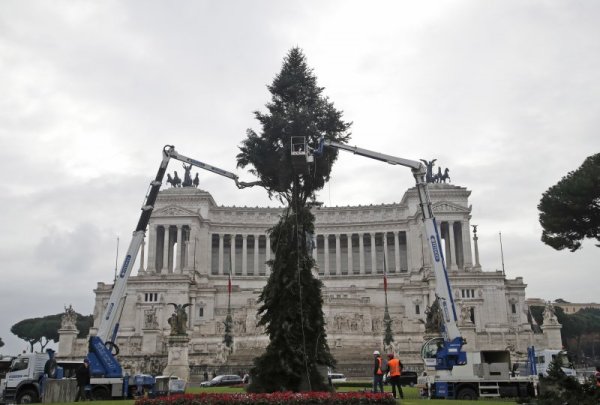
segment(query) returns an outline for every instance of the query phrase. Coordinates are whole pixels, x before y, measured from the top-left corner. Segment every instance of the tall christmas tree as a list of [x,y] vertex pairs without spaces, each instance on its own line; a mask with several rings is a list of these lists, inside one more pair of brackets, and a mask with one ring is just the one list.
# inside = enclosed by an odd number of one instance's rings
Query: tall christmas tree
[[280,72],[268,88],[272,95],[271,102],[266,105],[268,113],[254,112],[262,127],[260,135],[248,128],[247,138],[243,141],[237,158],[239,167],[251,166],[250,171],[258,177],[270,196],[278,199],[288,207],[279,222],[269,232],[275,258],[269,262],[271,274],[259,298],[259,325],[265,326],[270,341],[264,354],[254,360],[249,390],[255,392],[327,390],[326,378],[320,371],[325,366],[334,366],[334,361],[327,344],[322,304],[322,283],[311,274],[315,264],[311,254],[314,230],[314,218],[307,204],[310,199],[314,199],[315,191],[321,189],[329,178],[331,168],[337,157],[337,151],[331,148],[307,167],[300,168],[292,163],[291,149],[292,137],[304,137],[307,148],[316,148],[321,137],[338,142],[347,142],[350,136],[348,132],[350,124],[341,120],[342,115],[322,93],[324,89],[317,86],[316,78],[306,62],[305,57],[299,48],[292,48],[285,58]]
[[387,271],[386,254],[384,251],[383,272],[383,278],[385,301],[384,317],[383,319],[385,328],[384,329],[384,338],[383,340],[384,346],[389,346],[394,341],[392,329],[392,321],[391,317],[389,313],[388,305],[387,292]]
[[230,265],[230,269],[228,281],[228,302],[226,320],[225,318],[224,327],[225,327],[224,334],[223,342],[228,349],[229,349],[230,353],[233,351],[233,321],[231,311],[231,302],[232,280],[232,271]]

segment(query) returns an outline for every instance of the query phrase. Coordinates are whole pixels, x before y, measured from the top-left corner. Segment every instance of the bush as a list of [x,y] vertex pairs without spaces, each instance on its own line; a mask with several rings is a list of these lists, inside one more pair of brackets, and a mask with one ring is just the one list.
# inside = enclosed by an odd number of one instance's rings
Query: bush
[[345,393],[309,392],[300,393],[282,392],[268,394],[212,394],[208,393],[177,395],[153,399],[145,398],[136,400],[135,405],[247,405],[251,404],[264,405],[277,405],[281,404],[302,405],[380,405],[396,405],[396,400],[388,393],[349,392]]

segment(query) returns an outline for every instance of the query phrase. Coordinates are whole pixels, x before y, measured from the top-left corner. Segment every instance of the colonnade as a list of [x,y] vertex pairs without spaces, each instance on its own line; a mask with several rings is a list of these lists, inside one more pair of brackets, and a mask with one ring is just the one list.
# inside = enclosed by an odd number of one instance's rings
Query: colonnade
[[[208,256],[206,261],[200,259],[200,263],[208,263],[208,273],[214,275],[226,275],[230,273],[237,276],[269,276],[269,268],[265,263],[274,256],[269,235],[262,233],[243,234],[239,233],[208,233],[209,249],[203,249],[204,246],[190,246],[192,227],[188,225],[156,225],[150,233],[148,259],[148,271],[159,273],[181,273],[194,263],[197,248],[199,257]],[[328,276],[382,274],[385,262],[387,273],[399,273],[408,272],[411,267],[421,268],[424,243],[419,247],[419,239],[412,237],[407,230],[390,230],[388,231],[376,231],[317,234],[314,239],[312,254],[321,275]],[[454,270],[472,267],[471,251],[468,224],[464,221],[439,221],[438,229],[444,247],[447,269]],[[424,262],[429,262],[427,253]]]
[[383,273],[384,261],[389,273],[408,272],[408,241],[405,231],[389,231],[387,232],[348,233],[323,234],[317,235],[315,247],[313,251],[313,257],[316,261],[319,268],[319,273],[323,275],[349,275],[356,274],[361,275],[368,274]]
[[[148,263],[148,271],[159,273],[181,273],[188,268],[188,264],[193,264],[193,250],[189,246],[191,231],[190,225],[155,225],[151,230],[149,236]],[[143,267],[143,258],[144,252],[142,251],[142,258],[141,262]]]

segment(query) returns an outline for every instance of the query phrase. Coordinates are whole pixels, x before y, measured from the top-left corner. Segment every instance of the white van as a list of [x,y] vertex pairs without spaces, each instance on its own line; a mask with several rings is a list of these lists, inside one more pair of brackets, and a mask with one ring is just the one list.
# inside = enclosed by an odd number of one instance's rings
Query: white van
[[328,377],[332,384],[341,383],[346,382],[346,378],[344,374],[340,373],[328,373]]

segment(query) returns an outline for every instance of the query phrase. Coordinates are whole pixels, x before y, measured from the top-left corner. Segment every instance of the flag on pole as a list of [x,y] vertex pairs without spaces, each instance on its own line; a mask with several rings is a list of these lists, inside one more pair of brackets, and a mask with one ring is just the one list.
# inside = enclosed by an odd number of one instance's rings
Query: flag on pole
[[386,255],[384,251],[384,255],[383,260],[384,261],[383,266],[384,287],[384,291],[387,292],[387,274]]

